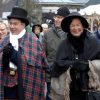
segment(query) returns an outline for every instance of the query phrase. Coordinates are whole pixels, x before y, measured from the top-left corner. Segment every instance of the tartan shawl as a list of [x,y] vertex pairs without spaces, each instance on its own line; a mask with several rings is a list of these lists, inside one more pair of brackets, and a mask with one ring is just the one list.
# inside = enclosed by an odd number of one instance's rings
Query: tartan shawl
[[[25,100],[45,100],[44,89],[45,91],[45,70],[49,69],[48,68],[48,65],[46,57],[44,52],[42,46],[38,40],[34,35],[35,34],[29,34],[27,31],[26,34],[20,39],[19,40],[19,50],[21,58],[21,64],[22,76],[23,86],[25,98]],[[3,79],[2,74],[3,76],[2,67],[0,67],[0,100],[4,100],[3,87]],[[0,52],[1,57],[0,59],[2,59],[2,51],[1,53],[3,46],[4,48],[4,45],[0,45],[0,50],[1,54]],[[4,44],[10,43],[9,42],[9,35],[8,38],[5,39]],[[0,60],[0,66],[2,66],[2,60]]]

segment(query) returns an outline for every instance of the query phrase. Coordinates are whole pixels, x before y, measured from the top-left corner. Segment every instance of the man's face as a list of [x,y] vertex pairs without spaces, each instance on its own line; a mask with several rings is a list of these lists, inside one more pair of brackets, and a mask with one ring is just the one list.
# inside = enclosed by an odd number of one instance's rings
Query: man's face
[[59,27],[57,28],[61,27],[61,23],[64,18],[63,16],[56,15],[54,18],[54,23],[55,27]]
[[17,35],[25,28],[25,24],[20,21],[19,19],[11,18],[9,21],[10,31],[11,31],[13,35]]
[[0,39],[1,39],[7,35],[8,29],[7,31],[7,27],[4,23],[0,23]]

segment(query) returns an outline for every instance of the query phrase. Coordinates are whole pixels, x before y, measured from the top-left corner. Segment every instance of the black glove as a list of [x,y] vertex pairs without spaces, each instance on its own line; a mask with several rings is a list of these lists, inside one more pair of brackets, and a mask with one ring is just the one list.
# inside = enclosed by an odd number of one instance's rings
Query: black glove
[[4,69],[9,68],[9,63],[10,61],[16,65],[17,67],[18,63],[18,53],[13,47],[11,43],[8,44],[8,45],[4,47],[3,52],[2,59],[3,69],[6,70]]
[[18,51],[17,51],[14,49],[10,58],[10,61],[16,65],[17,67],[18,65],[18,55],[19,57]]
[[77,71],[88,71],[89,69],[89,65],[88,61],[85,61],[80,59],[76,59],[73,64],[73,69]]
[[14,48],[11,43],[10,43],[6,45],[3,50],[3,56],[6,56],[6,58],[10,58],[13,52]]

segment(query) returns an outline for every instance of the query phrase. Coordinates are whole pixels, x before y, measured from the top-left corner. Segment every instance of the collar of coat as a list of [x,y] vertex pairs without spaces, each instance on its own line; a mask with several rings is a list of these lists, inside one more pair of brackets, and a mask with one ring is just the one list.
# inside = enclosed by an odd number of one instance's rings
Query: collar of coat
[[[34,34],[26,32],[24,36],[23,37],[19,39],[19,48],[21,51],[25,56],[27,60],[27,63],[30,65],[38,67],[41,66],[46,67],[44,66],[48,65],[46,59],[45,52],[44,54],[42,46],[40,42]],[[10,42],[9,39],[9,35],[8,35],[1,44],[0,47],[0,52],[2,52],[4,46],[5,46]]]

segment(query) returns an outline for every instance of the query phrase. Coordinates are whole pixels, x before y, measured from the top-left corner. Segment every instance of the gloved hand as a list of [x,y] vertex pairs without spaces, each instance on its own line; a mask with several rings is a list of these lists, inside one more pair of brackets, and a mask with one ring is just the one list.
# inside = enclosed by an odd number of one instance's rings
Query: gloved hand
[[89,62],[84,60],[78,59],[76,59],[73,64],[73,69],[77,71],[88,71],[89,69]]
[[10,58],[13,52],[14,48],[11,43],[10,43],[6,45],[3,50],[3,56],[6,56],[6,58]]
[[12,55],[14,49],[11,43],[10,43],[6,45],[3,50],[2,58],[3,70],[6,70],[4,69],[9,68],[9,65],[10,59]]

